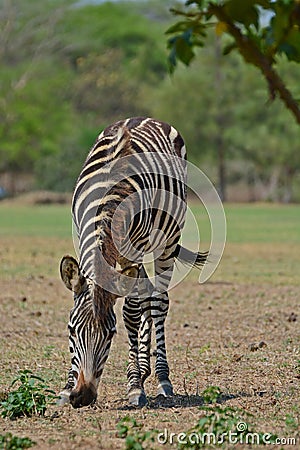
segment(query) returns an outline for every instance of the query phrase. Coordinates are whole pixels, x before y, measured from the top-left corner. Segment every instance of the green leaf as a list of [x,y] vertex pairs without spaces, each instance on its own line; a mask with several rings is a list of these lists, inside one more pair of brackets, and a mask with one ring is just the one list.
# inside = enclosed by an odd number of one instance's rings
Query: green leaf
[[273,38],[275,42],[275,44],[280,44],[286,33],[289,27],[290,22],[290,18],[291,8],[277,2],[276,3],[274,10],[275,10],[275,14],[271,21],[271,30]]
[[180,21],[169,27],[165,32],[165,34],[172,34],[180,32],[186,31],[190,26],[189,22],[185,21]]
[[293,61],[300,62],[300,30],[295,27],[293,27],[293,28],[289,33],[285,41],[286,49],[284,52],[287,55],[288,59]]
[[224,5],[224,9],[233,21],[238,22],[242,24],[247,28],[253,25],[258,29],[259,17],[258,11],[254,6],[260,2],[253,0],[242,0],[244,1],[236,0],[230,0]]
[[195,55],[192,49],[191,45],[188,41],[186,37],[182,36],[178,37],[175,43],[175,46],[177,58],[181,60],[185,65],[189,65],[189,64],[194,57]]

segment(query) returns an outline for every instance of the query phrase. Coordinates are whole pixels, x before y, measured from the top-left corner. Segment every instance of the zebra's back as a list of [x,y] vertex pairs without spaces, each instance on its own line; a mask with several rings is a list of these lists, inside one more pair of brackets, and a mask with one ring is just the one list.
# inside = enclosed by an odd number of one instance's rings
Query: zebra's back
[[[86,160],[76,185],[73,198],[73,218],[79,239],[81,265],[86,275],[92,275],[93,251],[96,246],[101,247],[107,234],[112,232],[112,222],[116,223],[116,236],[119,252],[128,254],[128,248],[134,249],[141,253],[152,251],[162,245],[162,240],[172,248],[178,241],[185,217],[186,199],[186,155],[184,141],[176,129],[165,123],[149,118],[137,117],[118,122],[106,128],[98,137]],[[130,259],[136,259],[133,253]]]

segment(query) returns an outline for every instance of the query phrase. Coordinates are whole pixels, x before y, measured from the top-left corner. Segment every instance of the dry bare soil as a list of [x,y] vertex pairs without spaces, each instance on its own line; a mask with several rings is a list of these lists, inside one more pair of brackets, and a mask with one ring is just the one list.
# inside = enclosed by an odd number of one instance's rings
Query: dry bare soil
[[[220,267],[212,278],[202,286],[198,284],[195,272],[170,292],[171,304],[167,325],[167,341],[168,355],[175,395],[173,399],[164,402],[156,398],[156,378],[152,374],[145,386],[150,405],[140,410],[128,409],[126,395],[127,339],[121,317],[122,299],[117,303],[118,329],[98,392],[98,402],[93,406],[76,410],[68,407],[49,406],[44,417],[21,418],[14,421],[0,418],[0,435],[9,431],[18,436],[27,436],[34,440],[38,449],[125,449],[125,440],[117,436],[117,424],[127,415],[142,425],[141,432],[155,429],[161,432],[178,433],[190,430],[204,413],[199,408],[203,403],[202,392],[210,386],[218,386],[222,393],[219,400],[223,406],[236,407],[252,415],[247,419],[253,430],[263,433],[269,432],[285,438],[294,437],[297,445],[269,445],[268,448],[300,448],[299,422],[300,414],[300,356],[299,265],[300,243],[290,242],[233,242],[228,243]],[[58,392],[64,385],[69,365],[67,329],[68,314],[72,304],[72,298],[59,279],[57,269],[60,257],[65,253],[72,253],[71,237],[40,236],[33,234],[12,236],[5,232],[0,237],[0,254],[2,270],[0,277],[0,348],[1,356],[0,389],[2,395],[10,390],[10,383],[19,371],[26,368],[44,377],[51,388]],[[176,448],[176,437],[173,444],[145,441],[145,448]],[[251,448],[251,445],[240,444],[229,448]]]

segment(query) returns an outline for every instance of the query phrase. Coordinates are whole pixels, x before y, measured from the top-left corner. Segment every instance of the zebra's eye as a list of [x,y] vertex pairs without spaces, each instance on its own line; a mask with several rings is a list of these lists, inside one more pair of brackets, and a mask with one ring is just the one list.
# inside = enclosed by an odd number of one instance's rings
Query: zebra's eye
[[101,370],[97,371],[96,374],[96,378],[100,378],[102,374],[103,370],[102,368]]
[[74,328],[72,326],[68,325],[68,327],[70,334],[72,337],[76,337],[76,332]]

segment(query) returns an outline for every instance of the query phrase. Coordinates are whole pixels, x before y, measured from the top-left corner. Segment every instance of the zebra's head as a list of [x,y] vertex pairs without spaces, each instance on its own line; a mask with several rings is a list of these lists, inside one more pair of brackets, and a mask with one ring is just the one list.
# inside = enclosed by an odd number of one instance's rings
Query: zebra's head
[[[69,373],[68,386],[71,389],[69,393],[69,400],[73,407],[77,408],[83,406],[87,406],[96,400],[97,396],[97,390],[102,373],[110,350],[112,339],[116,331],[116,318],[113,307],[118,296],[103,289],[92,281],[84,277],[81,272],[77,262],[72,256],[65,256],[62,260],[60,266],[61,277],[66,287],[73,292],[74,300],[74,305],[70,313],[70,318],[68,326],[69,332],[69,347],[71,355],[71,362],[72,366]],[[134,265],[129,268],[124,269],[122,273],[130,277],[137,277],[137,266]]]

